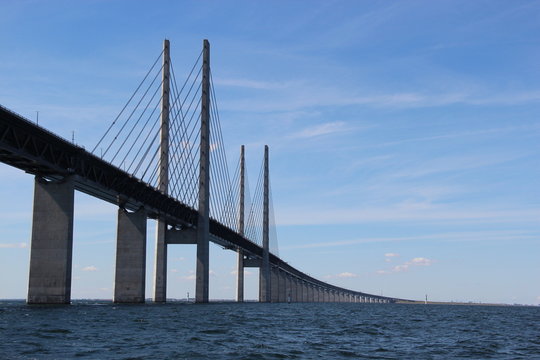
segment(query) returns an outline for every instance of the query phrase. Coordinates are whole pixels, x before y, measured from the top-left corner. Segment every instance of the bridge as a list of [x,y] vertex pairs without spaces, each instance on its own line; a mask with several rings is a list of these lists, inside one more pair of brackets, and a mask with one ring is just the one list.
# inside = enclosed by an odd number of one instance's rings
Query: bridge
[[259,267],[259,302],[350,302],[389,303],[401,300],[338,287],[310,276],[280,258],[272,231],[273,211],[269,172],[269,148],[265,145],[263,162],[252,202],[248,190],[243,145],[235,176],[231,181],[224,150],[210,64],[210,43],[204,39],[203,49],[182,86],[178,86],[170,56],[169,41],[165,39],[162,51],[132,96],[91,152],[60,137],[0,105],[0,161],[35,176],[27,304],[68,304],[71,300],[74,192],[80,191],[118,206],[115,273],[113,301],[117,303],[145,303],[146,237],[147,219],[155,219],[157,223],[155,245],[153,301],[161,303],[167,300],[167,249],[170,244],[196,244],[196,303],[209,302],[209,241],[215,242],[226,250],[237,252],[237,301],[244,302],[244,267]]

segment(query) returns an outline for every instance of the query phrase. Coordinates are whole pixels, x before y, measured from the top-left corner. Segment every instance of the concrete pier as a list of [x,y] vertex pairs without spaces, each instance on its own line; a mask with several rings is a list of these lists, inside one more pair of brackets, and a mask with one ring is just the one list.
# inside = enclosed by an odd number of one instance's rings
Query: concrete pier
[[123,209],[118,209],[116,261],[114,292],[113,302],[117,303],[145,303],[146,253],[146,239],[147,219],[145,210],[142,208],[135,212],[130,213]]
[[287,301],[286,290],[286,275],[284,271],[280,270],[278,270],[278,284],[279,282],[278,289],[278,301],[281,302],[285,302]]
[[298,287],[297,278],[295,277],[291,277],[291,301],[294,302],[298,302]]
[[277,267],[272,266],[271,269],[271,298],[271,302],[275,302],[273,303],[279,302],[279,278],[278,271],[279,271]]
[[286,300],[287,302],[291,302],[293,301],[292,296],[292,290],[291,277],[289,274],[285,273],[285,278],[286,296]]
[[73,236],[74,192],[74,182],[70,176],[61,182],[49,182],[36,176],[35,180],[31,245],[30,256],[29,284],[27,302],[29,304],[70,304],[71,298],[72,258]]
[[166,302],[167,278],[167,243],[166,239],[167,225],[164,220],[158,219],[156,226],[155,260],[154,265],[154,288],[153,301],[159,303]]

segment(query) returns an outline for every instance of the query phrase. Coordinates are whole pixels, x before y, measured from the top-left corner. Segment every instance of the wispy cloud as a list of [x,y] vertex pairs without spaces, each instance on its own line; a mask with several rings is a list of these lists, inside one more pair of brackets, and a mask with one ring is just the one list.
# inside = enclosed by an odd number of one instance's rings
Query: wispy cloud
[[98,268],[92,265],[88,266],[84,267],[83,266],[82,271],[89,272],[94,272],[98,270]]
[[298,249],[321,248],[351,246],[358,244],[385,242],[429,241],[515,241],[525,239],[536,239],[539,235],[535,233],[524,231],[478,231],[474,232],[461,232],[439,233],[426,235],[395,237],[369,237],[358,239],[328,242],[321,242],[298,245],[282,246],[281,249]]
[[217,78],[213,81],[216,85],[233,87],[238,87],[250,89],[269,90],[278,90],[287,88],[291,87],[295,83],[289,82],[280,82],[262,81],[246,79],[232,78]]
[[385,261],[388,262],[392,262],[392,259],[400,256],[399,254],[395,253],[386,253],[385,256]]
[[466,170],[476,169],[500,164],[516,160],[529,155],[524,153],[508,153],[506,154],[498,154],[495,156],[486,156],[482,154],[474,155],[469,154],[465,155],[441,157],[429,160],[418,166],[396,172],[390,175],[395,178],[413,178],[448,172],[458,172]]
[[430,266],[435,262],[431,259],[430,259],[422,257],[416,257],[411,260],[404,263],[405,264],[397,265],[395,266],[390,269],[384,270],[379,270],[378,269],[377,274],[387,274],[403,272],[408,271],[411,267],[418,266]]
[[291,138],[310,138],[337,133],[343,132],[348,130],[346,123],[341,121],[331,122],[317,125],[306,128],[292,135],[291,134]]
[[517,126],[510,126],[494,128],[489,128],[473,130],[453,132],[445,134],[421,137],[410,138],[394,141],[381,143],[376,145],[378,147],[386,147],[408,143],[438,140],[445,139],[451,139],[471,137],[475,137],[485,135],[491,135],[506,134],[518,131],[525,131],[527,132],[540,130],[540,122],[535,124]]
[[[363,92],[357,89],[350,89],[346,90],[303,83],[299,86],[295,85],[269,97],[262,98],[256,97],[235,101],[230,100],[222,102],[222,109],[246,112],[272,112],[295,111],[321,107],[368,106],[379,108],[395,108],[399,109],[439,107],[459,104],[477,106],[498,105],[509,106],[540,102],[540,90],[525,91],[508,93],[484,92],[475,92],[425,93],[418,91],[378,93]],[[356,92],[358,95],[349,95]]]
[[[253,272],[249,271],[245,269],[244,270],[244,274],[245,276],[249,276],[253,275]],[[230,272],[231,275],[235,275],[235,277],[238,273],[238,271],[236,270],[234,270]]]
[[343,208],[327,207],[318,209],[313,206],[299,207],[282,207],[278,216],[277,225],[289,225],[356,224],[371,222],[389,222],[404,221],[429,222],[494,223],[517,222],[522,223],[537,222],[540,217],[540,209],[532,207],[518,209],[478,208],[469,207],[466,209],[448,205],[432,204],[428,202],[414,202],[408,201],[386,206],[359,208]]
[[0,248],[27,248],[27,243],[22,242],[20,243],[0,243]]
[[343,278],[341,279],[348,278],[355,278],[359,277],[359,275],[355,273],[347,272],[343,272],[333,275],[331,274],[323,276],[323,278],[328,279]]
[[354,273],[348,272],[343,272],[336,275],[338,276],[336,277],[341,278],[353,278],[358,277],[358,275]]

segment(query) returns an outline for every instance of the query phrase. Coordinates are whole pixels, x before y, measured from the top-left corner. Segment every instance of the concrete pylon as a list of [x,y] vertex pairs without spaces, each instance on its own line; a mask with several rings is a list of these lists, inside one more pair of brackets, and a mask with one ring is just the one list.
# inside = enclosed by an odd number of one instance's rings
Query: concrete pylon
[[197,238],[196,290],[196,295],[195,299],[197,303],[207,303],[209,299],[209,205],[210,193],[209,189],[210,175],[210,73],[210,46],[208,40],[204,39],[203,44],[202,87],[201,106],[200,156],[199,179],[199,196],[198,215]]
[[285,302],[287,301],[286,290],[286,274],[283,270],[278,270],[278,284],[279,282],[278,291],[278,301],[281,302]]
[[[163,45],[162,91],[161,110],[160,139],[160,151],[158,181],[158,188],[163,194],[168,194],[169,180],[169,120],[170,106],[169,102],[170,98],[170,47],[169,40],[165,39]],[[156,227],[155,259],[154,268],[154,289],[153,300],[160,303],[166,301],[167,283],[167,243],[166,239],[167,223],[158,217]]]
[[[239,219],[238,228],[240,236],[244,236],[244,232],[245,198],[245,150],[244,145],[242,145],[240,155],[240,183],[239,212]],[[244,257],[243,250],[240,248],[237,249],[238,256],[237,263],[237,302],[244,302]]]
[[145,210],[141,207],[137,212],[130,213],[121,208],[118,211],[117,236],[116,261],[114,291],[113,301],[116,303],[145,303],[146,246],[146,239],[147,219]]
[[298,293],[297,278],[292,276],[291,277],[290,281],[291,291],[291,301],[294,302],[298,302]]
[[263,249],[261,266],[260,270],[259,293],[259,302],[270,302],[272,298],[271,295],[271,281],[269,255],[269,163],[268,146],[265,144],[264,163],[263,196]]
[[71,300],[73,230],[74,204],[74,183],[72,178],[68,177],[60,182],[49,182],[36,176],[34,184],[34,196],[30,259],[29,282],[27,304],[69,304]]
[[277,267],[271,266],[271,302],[275,303],[280,301],[279,300],[279,270]]

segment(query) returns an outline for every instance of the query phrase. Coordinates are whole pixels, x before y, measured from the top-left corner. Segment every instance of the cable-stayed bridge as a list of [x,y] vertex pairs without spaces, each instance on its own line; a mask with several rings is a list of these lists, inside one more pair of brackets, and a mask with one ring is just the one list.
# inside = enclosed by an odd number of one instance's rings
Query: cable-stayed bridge
[[170,244],[196,244],[196,303],[209,302],[209,241],[238,253],[237,301],[244,301],[244,267],[259,267],[259,301],[265,302],[394,302],[399,299],[375,295],[338,287],[314,278],[280,259],[278,251],[269,173],[269,151],[267,145],[252,196],[247,178],[243,145],[234,171],[229,171],[210,65],[210,44],[204,39],[202,50],[185,80],[178,83],[170,55],[169,41],[165,39],[163,49],[128,101],[92,150],[88,151],[52,133],[4,107],[0,107],[0,161],[35,175],[28,295],[27,303],[69,303],[71,299],[74,194],[76,190],[118,205],[116,266],[113,301],[120,303],[139,303],[145,301],[146,229],[148,217],[157,220],[155,245],[153,301],[165,303],[167,296],[167,249]]

